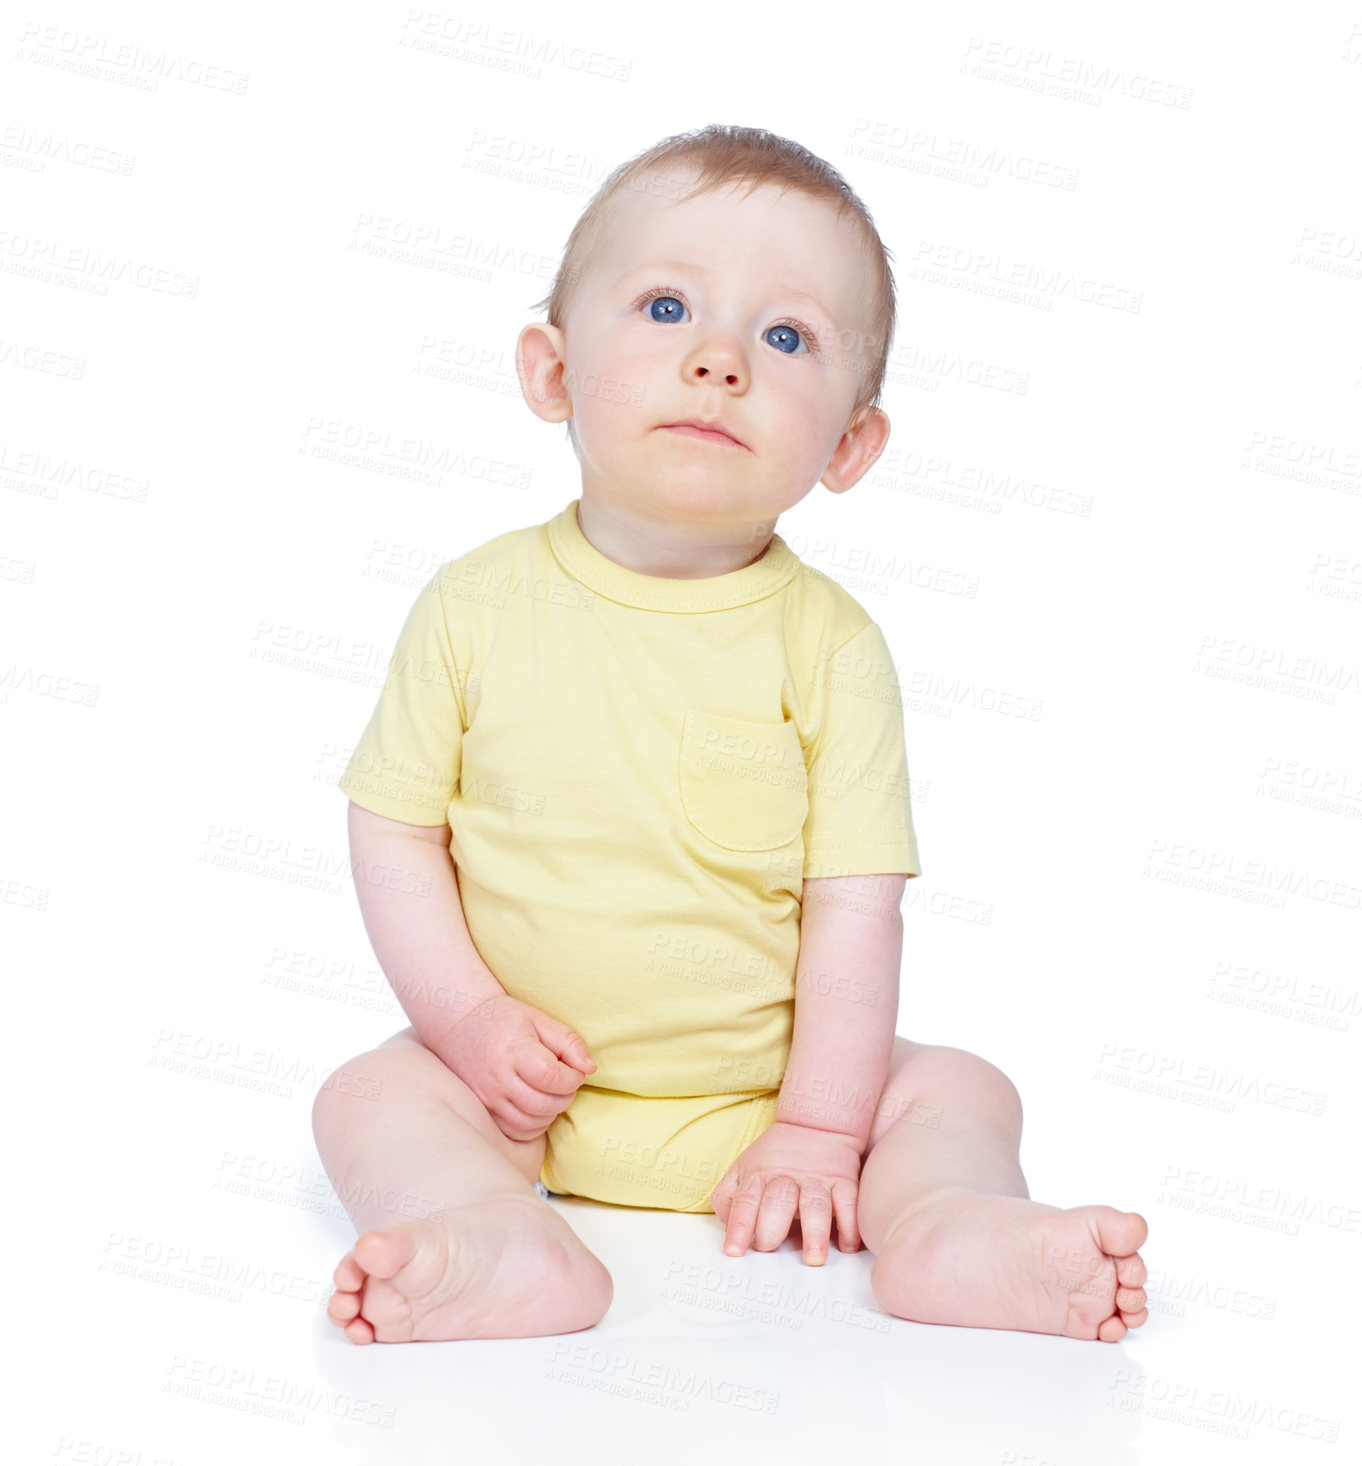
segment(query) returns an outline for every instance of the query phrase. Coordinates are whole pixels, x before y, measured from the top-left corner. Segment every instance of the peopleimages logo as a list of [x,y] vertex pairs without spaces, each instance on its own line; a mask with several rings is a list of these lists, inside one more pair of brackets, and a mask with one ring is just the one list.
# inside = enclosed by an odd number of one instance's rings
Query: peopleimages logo
[[1242,888],[1254,888],[1278,897],[1305,895],[1310,899],[1350,909],[1362,908],[1362,888],[1290,867],[1283,869],[1268,860],[1241,860],[1237,854],[1155,838],[1146,854],[1146,861],[1157,863],[1158,869],[1145,866],[1144,875],[1165,873],[1184,872],[1190,873],[1226,893],[1236,884]]

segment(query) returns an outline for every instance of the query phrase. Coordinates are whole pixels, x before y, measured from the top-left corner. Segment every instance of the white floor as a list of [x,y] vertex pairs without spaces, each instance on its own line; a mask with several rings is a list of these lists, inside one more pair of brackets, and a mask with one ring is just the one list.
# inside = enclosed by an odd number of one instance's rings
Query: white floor
[[[332,1267],[354,1239],[309,1141],[310,1084],[279,1078],[256,1090],[250,1052],[229,1050],[175,1067],[192,1041],[148,1030],[143,1061],[125,1044],[120,1095],[92,1083],[83,1150],[20,1195],[19,1239],[45,1255],[12,1295],[11,1344],[23,1350],[34,1318],[48,1345],[20,1460],[208,1466],[219,1462],[433,1463],[459,1460],[597,1462],[611,1449],[652,1460],[840,1461],[886,1450],[937,1464],[1338,1461],[1321,1432],[1356,1439],[1350,1316],[1356,1233],[1323,1216],[1267,1230],[1268,1204],[1218,1216],[1186,1168],[1165,1184],[1178,1145],[1167,1128],[1122,1157],[1099,1147],[1080,1165],[1053,1142],[1092,1143],[1065,1093],[1032,1090],[1024,1152],[1034,1197],[1064,1204],[1107,1199],[1143,1212],[1150,1224],[1151,1319],[1119,1344],[1088,1343],[1016,1332],[933,1327],[891,1319],[869,1293],[870,1252],[806,1268],[789,1240],[778,1253],[725,1259],[715,1218],[613,1208],[573,1198],[554,1202],[615,1277],[615,1303],[599,1327],[572,1335],[520,1340],[353,1346],[324,1319]],[[35,1064],[16,1119],[58,1091],[39,1092]],[[1322,1176],[1310,1194],[1334,1201]],[[46,1258],[65,1258],[54,1279]]]

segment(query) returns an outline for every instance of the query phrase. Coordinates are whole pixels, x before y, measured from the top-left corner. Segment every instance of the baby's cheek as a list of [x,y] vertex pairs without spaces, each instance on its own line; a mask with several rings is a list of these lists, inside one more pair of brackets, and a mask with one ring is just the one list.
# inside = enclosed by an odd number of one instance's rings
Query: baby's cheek
[[829,422],[827,400],[810,395],[796,397],[788,411],[788,421],[782,436],[782,446],[793,456],[803,459],[826,459],[840,438],[846,422],[826,426]]
[[576,359],[569,350],[565,377],[580,431],[593,432],[599,435],[632,434],[643,424],[665,410],[657,392],[649,390],[650,369],[636,357],[587,353]]

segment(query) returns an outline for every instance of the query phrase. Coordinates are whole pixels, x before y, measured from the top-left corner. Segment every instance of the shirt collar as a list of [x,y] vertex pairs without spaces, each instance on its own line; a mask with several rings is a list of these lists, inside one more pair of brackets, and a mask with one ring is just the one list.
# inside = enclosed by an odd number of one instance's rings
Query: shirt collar
[[578,498],[547,523],[548,536],[554,555],[565,570],[593,591],[607,599],[640,609],[667,612],[699,612],[724,610],[764,599],[790,582],[801,563],[783,539],[776,533],[763,556],[748,566],[718,576],[696,579],[648,576],[629,569],[608,558],[584,536],[577,514]]

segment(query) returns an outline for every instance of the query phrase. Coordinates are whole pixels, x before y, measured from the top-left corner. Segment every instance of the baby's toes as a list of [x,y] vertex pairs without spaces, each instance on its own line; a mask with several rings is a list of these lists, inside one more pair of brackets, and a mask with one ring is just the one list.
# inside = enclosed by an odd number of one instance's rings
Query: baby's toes
[[329,1321],[355,1343],[368,1343],[373,1341],[375,1334],[373,1327],[367,1319],[360,1316],[364,1296],[362,1292],[337,1289],[328,1301],[326,1311]]
[[363,1283],[367,1273],[358,1263],[353,1250],[346,1254],[333,1272],[333,1281],[338,1289],[357,1294]]
[[341,1328],[360,1313],[360,1294],[356,1292],[338,1290],[332,1294],[327,1306],[328,1317]]
[[1144,1309],[1147,1300],[1143,1289],[1135,1289],[1119,1286],[1115,1294],[1115,1306],[1124,1315],[1129,1316]]
[[1120,1285],[1128,1289],[1141,1289],[1147,1280],[1147,1269],[1138,1252],[1127,1256],[1119,1256],[1115,1259],[1117,1280]]
[[1147,1280],[1147,1269],[1140,1255],[1136,1254],[1115,1258],[1117,1285],[1114,1302],[1124,1323],[1130,1328],[1139,1327],[1148,1317],[1146,1293],[1141,1285]]
[[1148,1225],[1139,1213],[1125,1212],[1109,1206],[1099,1205],[1092,1209],[1096,1232],[1101,1251],[1116,1259],[1138,1256],[1138,1249],[1147,1241]]
[[1134,1308],[1118,1303],[1121,1318],[1129,1328],[1138,1328],[1146,1322],[1149,1316],[1148,1309],[1142,1304],[1138,1307]]
[[333,1277],[336,1287],[327,1303],[327,1317],[334,1326],[340,1329],[354,1342],[370,1342],[373,1337],[373,1330],[364,1319],[359,1317],[362,1305],[362,1294],[368,1274],[357,1262],[352,1250],[343,1258],[334,1271]]
[[1117,1285],[1114,1302],[1125,1324],[1130,1328],[1138,1327],[1145,1322],[1148,1316],[1146,1291],[1140,1285],[1147,1280],[1147,1269],[1137,1254],[1116,1259],[1116,1275]]

